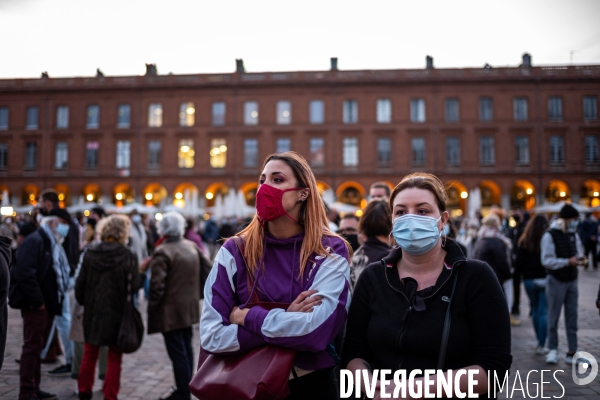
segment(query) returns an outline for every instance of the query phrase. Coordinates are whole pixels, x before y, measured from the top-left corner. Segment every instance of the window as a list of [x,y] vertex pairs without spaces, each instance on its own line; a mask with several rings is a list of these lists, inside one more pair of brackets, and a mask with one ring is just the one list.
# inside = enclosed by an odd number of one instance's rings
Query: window
[[598,136],[585,136],[585,160],[586,164],[598,164],[599,162]]
[[492,137],[480,137],[480,166],[493,166],[495,163],[495,159],[494,138]]
[[91,105],[87,107],[87,119],[86,128],[89,129],[97,129],[99,126],[99,106],[97,105]]
[[410,114],[411,122],[425,122],[426,118],[425,111],[425,99],[410,99]]
[[377,123],[390,123],[391,121],[392,115],[391,100],[387,99],[377,99]]
[[421,166],[425,165],[425,138],[411,138],[412,160],[412,166]]
[[377,141],[377,167],[391,167],[391,139],[387,138],[379,138]]
[[291,103],[288,101],[278,101],[277,104],[277,124],[282,125],[287,125],[291,123]]
[[244,167],[251,167],[253,168],[258,166],[258,143],[257,139],[244,139]]
[[529,156],[529,138],[527,137],[519,136],[515,138],[515,159],[516,165],[529,165],[530,161]]
[[158,103],[153,103],[149,105],[148,124],[149,127],[161,127],[162,125],[162,117],[163,113],[162,104]]
[[492,98],[486,97],[484,97],[479,100],[479,120],[482,121],[492,121],[493,119],[493,102]]
[[25,152],[26,150],[25,157],[25,168],[28,169],[35,169],[37,166],[37,143],[33,142],[27,142]]
[[457,137],[446,137],[446,165],[451,167],[460,166],[461,162],[460,147],[460,139]]
[[320,100],[312,100],[309,104],[309,119],[311,124],[324,124],[324,102]]
[[180,104],[179,121],[179,125],[182,127],[189,127],[194,126],[195,120],[195,108],[193,102],[185,102]]
[[56,142],[55,159],[55,169],[66,169],[68,161],[68,149],[67,142]]
[[358,119],[358,108],[357,101],[353,100],[344,100],[343,103],[343,122],[346,124],[352,124],[357,123]]
[[0,107],[0,130],[8,130],[9,112],[8,107]]
[[258,103],[254,101],[249,101],[244,103],[244,121],[245,125],[257,125],[259,120],[259,116]]
[[215,126],[221,126],[225,125],[226,115],[226,106],[225,102],[213,102],[212,105],[212,125]]
[[95,141],[88,141],[86,144],[85,167],[87,169],[96,169],[98,166],[98,156],[99,142]]
[[324,138],[311,138],[309,143],[310,147],[309,148],[309,152],[310,162],[312,166],[324,166]]
[[276,146],[276,153],[280,153],[292,150],[291,149],[291,140],[288,138],[279,138],[281,139],[277,139]]
[[100,147],[98,142],[87,142],[85,145],[85,169],[94,169],[98,168],[98,148]]
[[564,142],[562,136],[550,136],[550,165],[564,165]]
[[148,142],[148,158],[147,162],[148,168],[158,168],[160,165],[161,142],[157,140],[153,140]]
[[358,142],[356,138],[343,138],[343,166],[358,166]]
[[130,141],[117,141],[116,160],[116,168],[121,169],[129,169],[130,165]]
[[118,106],[118,117],[117,128],[129,128],[130,126],[131,112],[131,108],[129,104],[122,104]]
[[528,106],[527,99],[523,97],[518,97],[513,100],[514,121],[528,121]]
[[194,141],[191,139],[183,139],[179,141],[178,160],[178,164],[179,168],[186,169],[193,168],[195,162],[194,155],[195,157],[194,145]]
[[8,155],[8,147],[7,143],[0,143],[0,170],[6,170],[8,165],[7,161]]
[[446,122],[459,122],[459,103],[458,99],[453,98],[449,98],[445,100],[444,108],[445,114],[444,114]]
[[560,97],[549,97],[548,102],[548,112],[550,121],[561,121],[562,119],[562,98]]
[[226,164],[227,148],[225,139],[212,139],[211,142],[210,159],[210,163],[212,168],[225,168]]
[[39,110],[37,106],[29,106],[31,107],[27,107],[26,116],[26,129],[30,129],[33,130],[38,129],[38,124]]
[[597,97],[593,96],[584,96],[583,100],[584,118],[585,121],[592,120],[598,120],[597,103]]
[[59,106],[57,109],[57,120],[56,127],[59,128],[64,128],[62,129],[68,128],[69,124],[69,107],[67,106]]

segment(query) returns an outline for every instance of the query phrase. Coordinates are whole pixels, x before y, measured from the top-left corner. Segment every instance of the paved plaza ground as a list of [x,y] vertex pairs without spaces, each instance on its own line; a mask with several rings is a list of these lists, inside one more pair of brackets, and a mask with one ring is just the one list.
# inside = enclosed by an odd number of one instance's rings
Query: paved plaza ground
[[[559,333],[559,350],[561,358],[557,366],[546,365],[544,356],[535,355],[534,351],[536,344],[531,322],[527,316],[529,308],[527,297],[523,291],[521,297],[521,310],[523,325],[512,328],[512,346],[513,362],[508,384],[511,390],[515,387],[512,398],[541,398],[541,393],[536,393],[536,382],[539,388],[541,370],[552,370],[543,374],[545,383],[543,396],[547,398],[558,397],[565,399],[581,399],[596,400],[600,399],[600,375],[591,384],[584,386],[577,386],[571,377],[571,367],[563,362],[567,347],[564,325],[561,317]],[[136,354],[124,355],[120,395],[120,399],[145,400],[158,399],[169,392],[173,382],[171,364],[166,352],[161,334],[146,336],[142,347]],[[600,282],[600,271],[582,270],[579,279],[579,350],[590,353],[600,360],[600,317],[594,303]],[[3,368],[0,372],[0,399],[17,399],[19,382],[18,365],[14,360],[19,358],[22,344],[22,320],[18,311],[10,309],[8,341]],[[74,392],[75,381],[67,377],[51,377],[45,372],[54,368],[60,363],[42,366],[42,389],[59,395],[59,399],[76,399]],[[520,391],[520,383],[514,384],[518,371],[524,388],[529,371],[537,370],[529,375],[529,393]],[[96,399],[101,399],[101,381],[97,381],[94,390]],[[194,347],[197,356],[199,343],[197,326],[194,330]],[[555,375],[562,387],[553,379],[553,372],[563,370]],[[507,394],[501,393],[498,398],[508,398]]]

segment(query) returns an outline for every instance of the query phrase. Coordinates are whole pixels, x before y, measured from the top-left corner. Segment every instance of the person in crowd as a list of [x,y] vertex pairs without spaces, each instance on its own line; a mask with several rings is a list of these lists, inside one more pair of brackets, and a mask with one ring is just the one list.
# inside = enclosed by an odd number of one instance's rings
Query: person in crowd
[[[373,369],[406,370],[408,376],[412,370],[437,369],[440,358],[445,360],[440,367],[449,379],[459,381],[453,390],[467,391],[467,376],[457,374],[473,370],[479,382],[471,389],[484,399],[488,388],[488,372],[504,376],[511,366],[511,335],[507,308],[503,293],[493,271],[486,263],[466,258],[452,239],[442,239],[441,234],[449,217],[446,207],[447,197],[442,183],[436,176],[425,173],[414,173],[403,178],[393,191],[390,198],[392,213],[392,234],[399,247],[383,260],[370,264],[361,275],[357,283],[350,308],[342,356],[342,366],[352,372],[372,375]],[[447,311],[451,318],[446,353],[440,353]],[[393,381],[386,392],[393,392]]]
[[479,230],[480,226],[479,219],[475,218],[463,220],[459,229],[457,237],[456,242],[464,246],[466,250],[466,254],[465,254],[467,258],[473,258],[475,246],[477,241],[477,234]]
[[129,216],[131,221],[130,226],[130,233],[129,246],[134,253],[138,259],[138,265],[145,259],[149,256],[146,245],[147,240],[147,236],[145,227],[142,222],[142,217],[137,210],[132,210]]
[[98,221],[107,216],[107,214],[103,207],[98,206],[91,209],[90,214],[87,219],[86,232],[86,242],[88,243],[94,241],[95,231],[95,227]]
[[3,364],[7,336],[8,320],[8,302],[7,304],[10,278],[9,280],[9,266],[12,260],[12,253],[10,247],[11,243],[11,239],[4,236],[0,236],[0,372]]
[[326,211],[326,215],[328,220],[328,225],[329,229],[333,232],[337,232],[340,221],[340,215],[336,209],[329,206],[327,203],[323,202]]
[[79,399],[91,399],[95,372],[100,346],[108,346],[108,363],[103,388],[104,399],[116,400],[119,391],[122,354],[116,347],[124,307],[128,294],[128,276],[131,276],[131,289],[134,293],[141,287],[141,281],[138,272],[138,259],[126,245],[131,231],[129,218],[121,215],[112,215],[100,221],[97,227],[102,242],[87,250],[76,282],[75,295],[78,303],[84,307],[83,321],[85,345],[78,378]]
[[77,224],[79,235],[79,249],[81,252],[87,243],[87,223],[86,218],[83,213],[79,211],[75,215],[75,221]]
[[351,289],[353,290],[360,275],[366,266],[372,263],[382,259],[388,255],[392,249],[389,243],[389,235],[392,229],[391,220],[391,213],[388,202],[380,201],[372,201],[367,206],[364,211],[359,224],[360,233],[366,238],[365,242],[359,247],[353,255],[350,267]]
[[11,239],[10,247],[14,251],[17,247],[17,237],[19,232],[19,228],[17,224],[13,222],[13,216],[3,217],[3,221],[0,225],[0,235]]
[[41,357],[42,349],[50,334],[54,318],[63,314],[63,304],[68,295],[70,266],[62,244],[68,234],[71,217],[65,209],[54,208],[41,220],[40,227],[36,232],[28,236],[17,250],[16,259],[11,269],[9,303],[12,308],[20,309],[23,320],[23,346],[20,361],[20,383],[19,400],[38,399],[57,399],[56,395],[40,390]]
[[548,228],[548,219],[543,215],[536,215],[527,225],[517,244],[515,264],[515,272],[523,276],[525,289],[530,301],[534,329],[538,343],[535,352],[540,355],[548,352],[545,346],[547,335],[547,306],[545,289],[546,283],[546,273],[545,269],[541,263],[541,251],[540,249],[542,236]]
[[356,251],[360,245],[359,243],[358,236],[359,231],[358,227],[359,223],[359,218],[353,213],[346,213],[341,219],[339,223],[339,227],[336,233],[342,236],[351,246],[353,251]]
[[219,238],[218,231],[218,227],[216,221],[212,215],[205,223],[204,228],[203,237],[207,245],[209,251],[210,259],[212,260],[216,254],[216,251],[218,247],[217,242]]
[[162,333],[169,357],[172,363],[176,386],[176,390],[163,400],[189,400],[190,396],[189,384],[193,376],[195,360],[193,355],[192,338],[192,325],[198,323],[200,314],[199,301],[201,297],[201,265],[206,266],[204,281],[210,265],[195,243],[183,237],[186,224],[185,218],[176,212],[166,212],[157,225],[160,236],[166,238],[155,250],[149,263],[151,271],[151,280],[148,301],[148,334]]
[[[581,223],[580,222],[578,231],[584,248],[584,253],[586,257],[591,253],[591,263],[593,268],[596,269],[598,268],[597,260],[598,228],[599,226],[598,221],[594,220],[591,213],[587,212],[584,219]],[[588,265],[586,264],[584,268],[587,269]]]
[[506,210],[505,210],[500,206],[496,204],[495,204],[490,207],[489,214],[492,214],[497,216],[500,222],[500,224],[498,230],[506,237],[508,237],[508,227],[506,219],[506,214],[507,216]]
[[371,185],[369,192],[369,201],[373,201],[378,200],[388,203],[390,195],[390,188],[387,183],[383,182],[376,182]]
[[209,255],[208,251],[204,245],[200,236],[196,231],[196,225],[194,219],[188,216],[185,221],[185,233],[184,238],[193,242],[198,248],[205,257],[209,258]]
[[[520,206],[516,205],[511,207],[511,217],[516,225],[513,227],[508,226],[508,237],[512,244],[512,262],[513,266],[516,258],[516,254],[519,239],[523,233],[526,223],[523,212]],[[519,305],[520,303],[521,283],[521,276],[519,272],[515,270],[513,274],[512,282],[513,284],[513,297],[512,302],[511,313],[516,319],[520,313]]]
[[559,218],[551,222],[550,229],[543,234],[541,242],[541,262],[547,271],[546,296],[548,308],[548,344],[549,352],[546,358],[547,364],[556,364],[558,360],[558,323],[561,311],[564,305],[565,322],[568,344],[568,351],[565,358],[567,364],[573,364],[573,355],[577,352],[578,288],[577,279],[578,273],[577,266],[586,264],[587,260],[584,255],[584,249],[576,231],[578,222],[579,213],[571,204],[564,204],[559,213]]
[[142,217],[142,225],[144,226],[146,234],[146,246],[148,255],[153,253],[156,243],[159,237],[154,223],[154,219],[148,214],[143,214]]
[[[245,352],[268,343],[297,350],[289,382],[290,399],[336,399],[337,393],[333,369],[337,362],[337,355],[333,353],[333,340],[343,328],[350,299],[348,262],[350,249],[348,243],[328,229],[326,215],[313,173],[307,161],[297,153],[290,151],[268,156],[263,164],[256,199],[257,213],[248,227],[236,235],[241,239],[228,239],[217,255],[206,284],[200,326],[201,346],[206,352],[222,354]],[[239,308],[255,295],[262,301],[289,303],[287,309],[274,309],[270,311],[260,306]]]

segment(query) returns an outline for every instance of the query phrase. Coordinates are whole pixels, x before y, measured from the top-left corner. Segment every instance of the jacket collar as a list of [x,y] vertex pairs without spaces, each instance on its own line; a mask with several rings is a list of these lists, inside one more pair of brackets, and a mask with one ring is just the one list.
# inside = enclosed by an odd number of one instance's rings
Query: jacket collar
[[[466,257],[456,242],[452,239],[442,239],[442,247],[447,253],[444,262],[450,267],[460,262],[463,262],[467,260]],[[396,248],[391,251],[389,255],[382,260],[388,268],[396,265],[398,261],[402,258],[402,248]]]

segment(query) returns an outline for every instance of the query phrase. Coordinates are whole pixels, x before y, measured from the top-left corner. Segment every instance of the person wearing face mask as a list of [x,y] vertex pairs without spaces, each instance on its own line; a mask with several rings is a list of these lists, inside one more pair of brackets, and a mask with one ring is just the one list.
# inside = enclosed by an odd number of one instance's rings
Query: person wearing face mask
[[546,296],[548,311],[547,319],[548,329],[547,345],[550,350],[546,358],[547,364],[558,364],[558,324],[561,311],[564,304],[565,323],[568,342],[568,351],[565,358],[567,364],[574,363],[573,356],[577,351],[578,287],[577,280],[578,272],[577,267],[586,265],[587,261],[581,241],[576,231],[578,223],[579,212],[570,204],[565,204],[559,212],[559,218],[551,222],[549,230],[544,233],[541,240],[541,263],[547,270]]
[[[256,196],[257,213],[248,227],[226,241],[218,253],[206,283],[200,326],[200,336],[202,351],[214,354],[239,354],[269,344],[297,350],[292,371],[283,371],[289,378],[290,399],[337,399],[337,393],[333,369],[339,361],[332,343],[344,325],[350,300],[348,259],[352,255],[348,243],[328,228],[326,213],[318,191],[316,180],[307,161],[297,153],[290,151],[268,156],[264,162]],[[285,307],[269,310],[260,305],[249,308],[244,305],[256,295],[261,302],[285,303]]]
[[349,213],[344,215],[340,221],[338,230],[336,232],[344,238],[351,246],[353,251],[356,251],[360,245],[359,243],[358,236],[359,231],[358,227],[359,223],[359,219],[354,213]]
[[11,269],[11,278],[9,294],[9,305],[13,308],[20,309],[23,320],[23,346],[20,362],[20,383],[19,400],[38,399],[57,399],[56,395],[40,390],[40,354],[52,328],[54,318],[63,314],[63,303],[68,295],[70,267],[62,243],[68,235],[71,218],[66,210],[57,208],[49,211],[47,216],[42,219],[38,230],[27,237],[17,250],[15,262]]
[[[342,368],[347,368],[353,375],[357,373],[372,375],[373,369],[405,370],[407,376],[414,370],[437,369],[454,382],[456,377],[458,386],[452,385],[455,396],[459,396],[457,388],[464,394],[468,390],[478,393],[480,398],[488,398],[488,373],[504,377],[511,365],[511,335],[507,308],[502,290],[490,266],[480,261],[467,259],[452,239],[441,237],[449,218],[446,208],[447,197],[442,182],[435,176],[424,172],[407,175],[393,190],[390,200],[393,221],[391,234],[398,246],[389,256],[368,266],[359,277],[350,308],[342,355]],[[469,389],[466,371],[474,371],[477,383]],[[386,388],[387,394],[394,391],[394,380]],[[381,398],[380,385],[378,381],[375,399]],[[423,377],[418,377],[413,385],[423,384]],[[431,393],[438,392],[435,382],[430,388]],[[365,393],[365,387],[361,386],[361,393]]]

